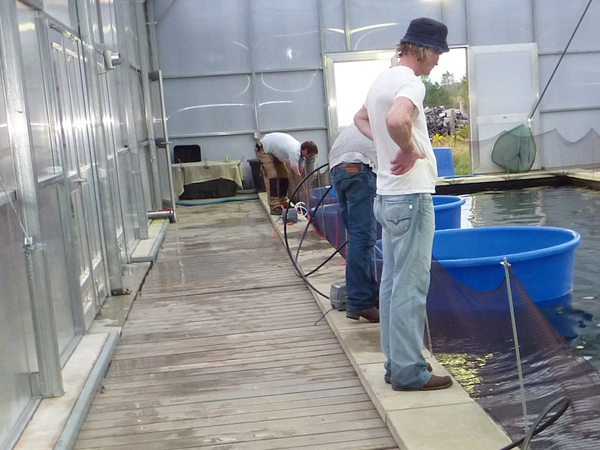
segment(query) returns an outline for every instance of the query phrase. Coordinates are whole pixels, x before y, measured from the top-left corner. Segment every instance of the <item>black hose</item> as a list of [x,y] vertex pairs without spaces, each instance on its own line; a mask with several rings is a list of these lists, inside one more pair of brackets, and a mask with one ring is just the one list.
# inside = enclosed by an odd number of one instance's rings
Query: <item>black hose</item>
[[335,255],[340,253],[340,250],[346,246],[348,242],[348,240],[347,240],[337,249],[327,258],[320,264],[314,269],[304,275],[307,277],[311,275],[316,272],[333,258]]
[[[287,235],[287,222],[284,221],[283,233],[286,250],[295,269],[297,275],[303,279],[313,290],[326,299],[330,300],[329,295],[325,294],[320,291],[308,280],[308,276],[313,274],[331,260],[335,255],[339,253],[342,248],[348,244],[348,239],[338,248],[324,261],[317,267],[308,273],[306,274],[301,271],[298,265],[298,256],[303,242],[307,234],[309,228],[314,218],[314,213],[309,219],[299,242],[295,258],[292,254]],[[303,178],[289,198],[293,198],[302,186],[311,176],[330,164],[327,163],[315,169]],[[327,195],[331,191],[332,187],[331,185],[320,199],[315,208],[315,213],[319,208]],[[287,217],[290,207],[289,202],[286,208],[285,217]]]
[[[309,281],[304,273],[300,269],[297,262],[293,256],[290,248],[287,236],[287,223],[285,220],[283,229],[285,246],[289,257],[295,269],[297,274],[303,279],[308,286],[320,295],[328,299],[330,297],[319,290]],[[313,170],[312,172],[305,176],[295,189],[290,197],[293,198],[299,189],[306,181],[311,176],[315,173],[328,165],[328,163]],[[287,218],[290,208],[290,203],[286,207],[286,216]],[[306,233],[306,229],[299,244],[300,247]],[[310,219],[307,227],[307,229],[311,222]]]
[[[570,406],[571,402],[568,397],[562,397],[550,403],[538,416],[524,437],[499,450],[510,450],[524,443],[522,450],[528,450],[532,438],[537,435],[558,420]],[[550,419],[541,425],[542,420],[553,410],[559,406],[560,406],[554,415]]]

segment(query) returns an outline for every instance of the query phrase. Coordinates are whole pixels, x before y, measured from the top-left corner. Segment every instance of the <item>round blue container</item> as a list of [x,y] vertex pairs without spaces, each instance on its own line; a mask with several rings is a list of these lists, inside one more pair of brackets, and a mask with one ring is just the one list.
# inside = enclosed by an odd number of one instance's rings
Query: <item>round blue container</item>
[[451,177],[455,176],[455,170],[452,156],[452,152],[451,148],[447,147],[442,147],[440,148],[433,148],[434,154],[436,159],[438,176],[441,177]]
[[433,246],[433,256],[459,281],[470,288],[481,291],[489,291],[498,287],[505,277],[504,267],[501,263],[505,256],[520,283],[533,301],[547,306],[571,292],[573,280],[574,260],[574,250],[580,242],[580,235],[576,232],[566,229],[547,227],[513,227],[507,226],[444,230],[436,231]]
[[[309,213],[313,219],[313,223],[321,235],[326,238],[333,247],[338,248],[346,241],[346,230],[341,215],[339,204],[337,202],[332,204],[320,205],[317,210],[315,207],[310,208]],[[345,258],[346,249],[344,248],[341,253]]]
[[327,187],[322,187],[310,189],[309,194],[309,207],[315,207],[319,202],[324,195],[325,197],[321,203],[321,205],[332,204],[338,202],[336,194],[332,186],[328,193],[329,186],[325,186]]
[[435,215],[435,229],[440,230],[460,228],[461,226],[461,206],[465,203],[465,199],[454,196],[432,195]]

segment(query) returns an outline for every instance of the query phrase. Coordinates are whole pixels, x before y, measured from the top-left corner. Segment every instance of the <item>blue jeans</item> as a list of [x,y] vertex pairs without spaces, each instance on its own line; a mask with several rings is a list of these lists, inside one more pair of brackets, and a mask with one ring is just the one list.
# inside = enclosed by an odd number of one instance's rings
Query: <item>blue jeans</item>
[[335,167],[331,170],[330,175],[340,207],[341,216],[349,235],[349,239],[347,247],[346,270],[347,312],[356,313],[366,310],[377,304],[378,298],[378,284],[376,279],[373,254],[377,231],[375,218],[373,212],[373,203],[376,191],[376,176],[367,165],[362,164],[357,167]]
[[432,248],[435,225],[434,218],[433,202],[430,194],[410,194],[395,196],[377,196],[374,209],[376,218],[382,226],[382,238],[383,266],[380,289],[380,328],[382,349],[386,357],[385,369],[393,384],[407,388],[418,389],[428,382],[430,377],[422,351],[424,336],[426,313],[426,299],[429,287]]

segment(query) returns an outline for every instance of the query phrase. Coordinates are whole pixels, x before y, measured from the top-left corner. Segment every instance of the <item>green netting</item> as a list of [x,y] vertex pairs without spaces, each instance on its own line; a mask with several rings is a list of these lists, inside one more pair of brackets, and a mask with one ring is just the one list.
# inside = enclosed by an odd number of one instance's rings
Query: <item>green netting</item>
[[501,134],[493,146],[491,158],[494,163],[508,173],[515,173],[526,172],[530,170],[534,162],[536,154],[536,144],[530,127],[526,125],[522,125]]

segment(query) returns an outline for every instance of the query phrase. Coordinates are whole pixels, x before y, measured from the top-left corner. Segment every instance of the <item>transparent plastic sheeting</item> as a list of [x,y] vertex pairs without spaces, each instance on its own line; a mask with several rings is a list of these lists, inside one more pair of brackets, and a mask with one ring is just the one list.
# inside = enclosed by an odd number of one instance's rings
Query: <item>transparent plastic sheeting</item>
[[[455,280],[435,259],[432,263],[431,284],[427,304],[432,349],[435,356],[473,398],[516,440],[525,434],[522,403],[506,282],[490,292],[474,291]],[[509,270],[522,365],[529,426],[552,400],[567,396],[573,403],[557,422],[533,439],[530,448],[543,450],[566,449],[575,450],[584,449],[595,450],[600,448],[600,373],[574,350],[545,318],[520,285],[513,272]]]
[[[561,134],[556,128],[543,133],[528,135],[528,127],[516,127],[519,128],[486,139],[482,139],[477,143],[471,143],[471,146],[477,145],[480,149],[485,148],[494,149],[498,153],[499,147],[510,147],[502,149],[502,155],[496,156],[501,163],[498,167],[508,173],[516,173],[529,170],[528,168],[559,171],[563,170],[571,172],[578,171],[588,171],[593,175],[600,173],[600,136],[596,130],[592,129],[581,135],[582,130],[575,132],[578,136],[569,137],[564,130]],[[521,157],[525,160],[526,164],[522,164]],[[520,131],[524,136],[517,136]]]

